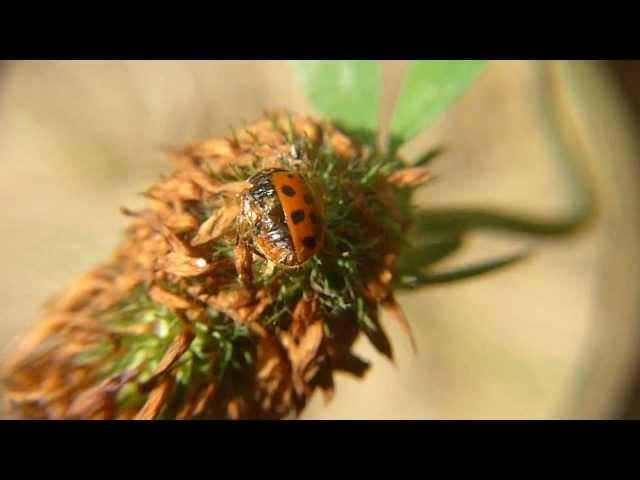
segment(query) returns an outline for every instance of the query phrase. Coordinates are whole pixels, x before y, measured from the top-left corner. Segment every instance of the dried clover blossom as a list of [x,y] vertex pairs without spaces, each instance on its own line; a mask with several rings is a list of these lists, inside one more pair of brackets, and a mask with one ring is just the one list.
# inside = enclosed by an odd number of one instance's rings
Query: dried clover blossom
[[[421,166],[407,167],[397,156],[360,145],[330,124],[275,111],[254,124],[234,131],[231,137],[198,142],[168,154],[176,169],[146,191],[146,209],[139,211],[122,210],[132,219],[126,238],[109,261],[83,276],[47,305],[44,318],[2,365],[5,410],[15,418],[104,419],[283,418],[298,414],[317,388],[329,399],[333,396],[333,372],[342,371],[362,377],[369,365],[350,351],[356,338],[363,332],[379,351],[391,358],[392,348],[378,321],[380,308],[387,309],[410,335],[409,326],[393,296],[394,275],[405,232],[411,223],[411,193],[430,176]],[[238,240],[239,195],[248,187],[247,179],[257,171],[278,167],[302,172],[319,190],[324,207],[327,239],[322,251],[297,268],[284,269],[254,254],[248,242]]]

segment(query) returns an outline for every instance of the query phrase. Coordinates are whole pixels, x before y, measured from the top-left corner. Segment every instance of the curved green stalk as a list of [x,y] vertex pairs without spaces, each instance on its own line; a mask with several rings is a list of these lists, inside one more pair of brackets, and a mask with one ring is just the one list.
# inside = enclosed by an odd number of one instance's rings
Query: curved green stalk
[[[548,62],[540,71],[543,88],[542,117],[544,126],[565,168],[571,194],[571,204],[567,213],[553,217],[536,216],[521,212],[514,212],[491,209],[461,208],[445,208],[423,209],[414,216],[414,233],[417,238],[429,238],[444,239],[452,247],[445,251],[452,255],[461,245],[465,234],[475,230],[497,230],[509,233],[543,237],[552,237],[572,234],[582,229],[594,218],[596,211],[596,196],[594,188],[587,175],[584,164],[585,148],[570,121],[563,117],[564,113],[561,88],[553,62]],[[436,283],[448,282],[469,277],[507,266],[522,258],[522,255],[487,262],[477,266],[449,272],[428,274],[420,271],[445,256],[424,255],[413,257],[409,271],[400,269],[401,276],[415,279],[410,282],[401,282],[400,286],[413,287]]]

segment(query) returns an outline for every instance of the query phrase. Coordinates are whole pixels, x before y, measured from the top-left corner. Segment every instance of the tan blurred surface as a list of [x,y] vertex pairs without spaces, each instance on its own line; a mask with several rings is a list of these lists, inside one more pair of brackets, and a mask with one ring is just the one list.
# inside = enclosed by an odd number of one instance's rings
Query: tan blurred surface
[[[415,331],[420,352],[412,355],[408,341],[393,323],[387,322],[397,356],[395,368],[362,340],[358,348],[374,365],[364,382],[341,376],[335,399],[326,407],[316,397],[304,418],[522,418],[605,417],[615,415],[635,354],[640,316],[633,286],[638,276],[638,219],[629,215],[629,206],[636,206],[639,183],[635,164],[638,148],[629,134],[625,107],[612,89],[610,81],[597,64],[572,62],[557,69],[564,82],[566,109],[589,147],[587,162],[601,191],[601,214],[593,228],[581,236],[555,243],[494,234],[475,234],[459,255],[441,266],[447,267],[536,246],[538,252],[524,263],[499,273],[403,295],[401,299]],[[78,274],[107,257],[118,241],[125,224],[118,207],[140,205],[140,191],[169,167],[160,150],[162,146],[179,144],[203,137],[225,135],[229,127],[259,116],[263,108],[286,107],[304,113],[311,112],[286,62],[25,62],[4,64],[0,79],[0,150],[4,166],[0,181],[1,264],[4,268],[0,284],[5,315],[0,327],[0,348],[36,321],[40,305]],[[542,214],[564,210],[570,198],[557,149],[541,125],[541,94],[540,65],[526,62],[493,62],[476,85],[405,151],[409,157],[429,146],[446,143],[447,153],[432,166],[439,178],[419,194],[420,203],[432,206],[491,206],[515,208]],[[389,112],[392,84],[400,82],[403,62],[385,62],[385,77],[389,82],[384,111]]]

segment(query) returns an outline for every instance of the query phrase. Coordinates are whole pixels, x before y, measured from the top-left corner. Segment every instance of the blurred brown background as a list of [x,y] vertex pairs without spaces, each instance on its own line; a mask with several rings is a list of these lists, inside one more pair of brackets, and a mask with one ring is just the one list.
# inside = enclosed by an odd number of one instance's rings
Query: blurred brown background
[[[362,341],[357,349],[374,364],[366,380],[339,377],[336,398],[326,407],[315,397],[304,418],[613,418],[640,415],[640,375],[638,367],[640,321],[637,282],[640,277],[638,143],[640,70],[637,63],[557,62],[550,67],[560,91],[556,106],[584,145],[579,165],[589,172],[598,191],[599,217],[589,230],[573,238],[555,241],[486,233],[474,234],[460,254],[438,267],[445,268],[534,247],[537,253],[522,264],[497,273],[400,296],[414,329],[420,351],[414,355],[406,338],[392,322],[386,321],[397,354],[395,367]],[[13,340],[37,320],[40,305],[74,277],[107,257],[119,240],[125,223],[118,207],[141,205],[140,192],[169,167],[161,152],[162,147],[227,134],[229,126],[256,119],[264,108],[286,107],[304,113],[312,113],[286,61],[198,62],[77,62],[12,62],[0,64],[0,148],[3,169],[0,178],[0,265],[0,296],[5,314],[0,326],[0,349],[9,349]],[[438,179],[420,192],[419,202],[431,206],[480,206],[514,209],[546,215],[562,213],[573,200],[566,172],[566,151],[545,128],[547,106],[543,100],[550,87],[543,62],[492,62],[475,86],[403,152],[410,158],[428,147],[444,143],[448,151],[432,165]],[[403,62],[384,62],[383,116],[388,116],[407,64]]]

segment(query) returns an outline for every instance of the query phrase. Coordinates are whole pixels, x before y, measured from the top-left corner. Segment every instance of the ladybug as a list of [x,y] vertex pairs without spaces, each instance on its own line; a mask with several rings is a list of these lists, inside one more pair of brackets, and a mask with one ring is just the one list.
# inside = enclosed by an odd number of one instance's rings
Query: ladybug
[[250,233],[254,250],[259,255],[275,263],[288,267],[294,267],[302,264],[314,255],[323,247],[325,238],[324,223],[316,198],[300,174],[282,169],[275,168],[260,171],[248,179],[250,187],[242,193],[242,205],[240,221]]

